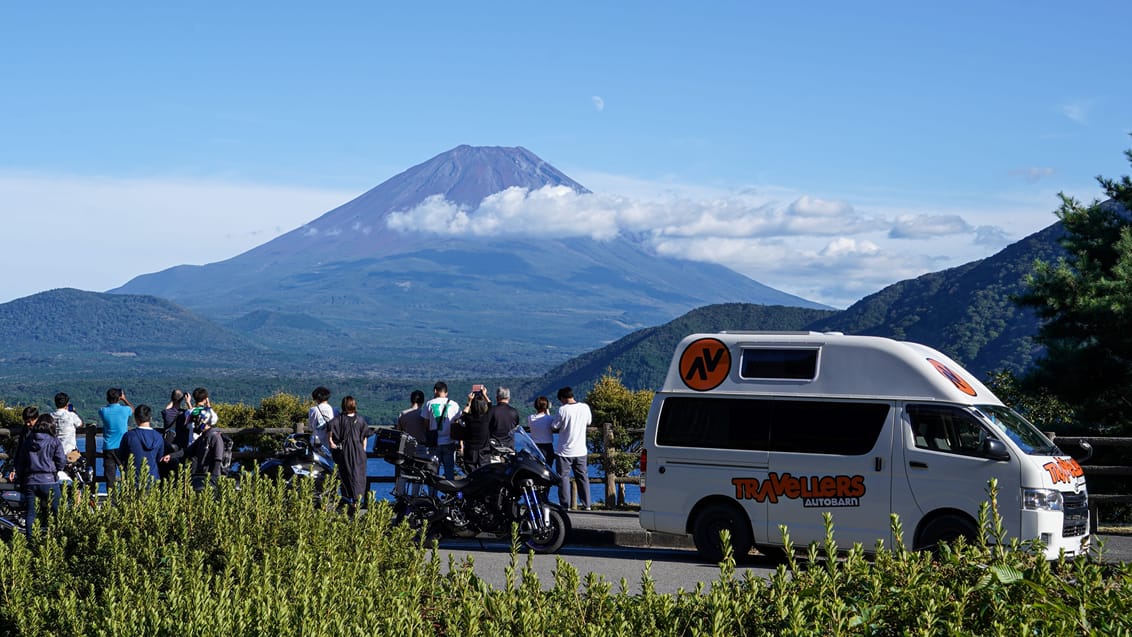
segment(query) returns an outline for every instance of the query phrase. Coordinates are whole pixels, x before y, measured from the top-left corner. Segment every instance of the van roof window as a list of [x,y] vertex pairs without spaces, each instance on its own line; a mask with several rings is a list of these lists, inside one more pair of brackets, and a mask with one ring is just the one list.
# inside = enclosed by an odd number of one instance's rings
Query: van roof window
[[777,380],[813,380],[817,376],[818,355],[820,350],[816,348],[744,348],[742,352],[740,374],[743,379]]

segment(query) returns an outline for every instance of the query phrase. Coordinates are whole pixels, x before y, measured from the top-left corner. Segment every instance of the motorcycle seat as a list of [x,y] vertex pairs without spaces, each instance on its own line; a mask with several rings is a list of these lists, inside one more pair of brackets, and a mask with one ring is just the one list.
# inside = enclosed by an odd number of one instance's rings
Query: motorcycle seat
[[435,482],[434,487],[436,490],[444,493],[455,493],[464,490],[471,481],[467,478],[461,478],[454,480],[440,479]]

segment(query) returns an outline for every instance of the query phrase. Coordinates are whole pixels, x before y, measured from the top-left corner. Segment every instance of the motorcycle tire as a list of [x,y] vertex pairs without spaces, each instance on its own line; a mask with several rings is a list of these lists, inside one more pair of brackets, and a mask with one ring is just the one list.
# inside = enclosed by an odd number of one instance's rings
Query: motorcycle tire
[[404,525],[411,529],[413,540],[429,545],[439,540],[442,535],[437,525],[429,521],[435,511],[435,507],[426,499],[420,499],[394,505],[395,513],[393,520],[394,525]]
[[557,552],[563,545],[571,526],[567,516],[556,507],[550,507],[549,512],[550,523],[547,530],[541,534],[536,530],[533,534],[524,540],[524,544],[533,551],[540,554],[548,554]]

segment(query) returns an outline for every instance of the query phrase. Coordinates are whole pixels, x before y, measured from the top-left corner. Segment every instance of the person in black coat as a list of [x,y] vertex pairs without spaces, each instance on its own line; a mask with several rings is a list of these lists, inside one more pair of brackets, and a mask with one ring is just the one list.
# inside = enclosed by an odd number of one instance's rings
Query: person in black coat
[[458,428],[463,431],[462,447],[463,445],[462,459],[465,472],[470,473],[483,464],[482,456],[489,446],[490,437],[487,426],[487,415],[490,409],[490,403],[481,389],[469,394],[469,400],[453,429],[454,433]]
[[220,431],[213,426],[210,419],[206,417],[200,420],[194,427],[197,438],[186,448],[181,448],[161,458],[159,462],[164,463],[181,460],[186,456],[191,458],[191,480],[194,491],[201,492],[207,483],[217,486],[224,471],[225,440]]
[[339,508],[346,506],[350,516],[354,515],[357,505],[361,502],[367,488],[366,471],[366,445],[371,432],[365,419],[357,414],[356,400],[351,396],[347,396],[342,399],[340,414],[332,419],[326,426],[328,441],[339,474],[341,499]]
[[507,387],[500,387],[497,391],[495,404],[488,413],[487,423],[489,436],[497,441],[500,446],[514,448],[513,430],[520,424],[520,413],[509,404],[510,392]]
[[[38,509],[49,504],[52,517],[57,513],[61,496],[59,473],[65,469],[67,463],[61,442],[56,437],[53,417],[49,414],[41,414],[37,418],[17,450],[14,470],[8,479],[19,483],[26,503],[26,535],[30,542]],[[43,525],[46,530],[49,519],[46,515],[43,519]]]

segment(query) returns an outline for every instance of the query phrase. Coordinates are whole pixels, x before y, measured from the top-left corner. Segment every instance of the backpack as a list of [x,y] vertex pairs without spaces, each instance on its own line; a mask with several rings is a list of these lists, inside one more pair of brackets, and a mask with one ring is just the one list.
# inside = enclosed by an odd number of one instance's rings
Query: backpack
[[223,443],[223,450],[221,455],[222,473],[228,473],[231,467],[233,462],[234,440],[229,436],[225,434],[221,434],[221,438]]
[[191,431],[196,434],[201,434],[206,426],[212,425],[212,420],[213,412],[210,408],[204,407],[196,407],[186,415],[186,421]]

